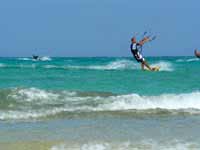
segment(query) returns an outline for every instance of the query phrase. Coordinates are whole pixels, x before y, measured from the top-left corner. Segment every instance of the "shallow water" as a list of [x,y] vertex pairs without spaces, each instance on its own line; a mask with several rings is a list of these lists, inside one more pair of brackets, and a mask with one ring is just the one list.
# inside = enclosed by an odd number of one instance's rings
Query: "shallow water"
[[75,149],[97,149],[101,150],[120,149],[153,149],[200,149],[200,136],[198,135],[200,120],[200,88],[199,84],[200,64],[199,59],[191,57],[158,57],[146,58],[152,66],[161,66],[160,72],[140,71],[140,65],[131,58],[47,58],[40,61],[34,61],[30,58],[0,58],[0,146],[9,150],[14,149],[48,149],[52,150]]

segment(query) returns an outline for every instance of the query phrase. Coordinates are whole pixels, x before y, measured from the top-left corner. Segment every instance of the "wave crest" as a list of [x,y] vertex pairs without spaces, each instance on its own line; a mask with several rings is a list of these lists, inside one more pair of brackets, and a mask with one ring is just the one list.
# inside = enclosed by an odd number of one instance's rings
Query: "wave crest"
[[0,104],[0,108],[4,108],[0,112],[0,120],[13,119],[19,119],[40,118],[59,115],[61,113],[69,113],[92,112],[119,112],[142,113],[151,114],[160,113],[160,110],[164,110],[168,113],[179,113],[186,112],[190,114],[200,114],[200,92],[185,93],[179,94],[164,94],[156,96],[142,96],[134,93],[125,95],[116,95],[105,93],[84,92],[64,91],[50,91],[33,88],[26,89],[15,89],[4,91],[0,91],[2,101]]

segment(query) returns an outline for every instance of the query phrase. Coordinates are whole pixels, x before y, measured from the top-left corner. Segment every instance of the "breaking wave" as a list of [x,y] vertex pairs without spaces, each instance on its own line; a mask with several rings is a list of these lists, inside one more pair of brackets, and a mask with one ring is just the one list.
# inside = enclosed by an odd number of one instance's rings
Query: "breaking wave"
[[128,112],[134,114],[134,113],[141,114],[139,113],[152,114],[167,113],[174,114],[181,113],[196,114],[200,114],[200,92],[187,93],[177,94],[164,94],[156,96],[142,96],[137,94],[117,95],[110,93],[85,92],[69,91],[51,91],[34,88],[20,89],[16,88],[14,89],[1,90],[0,93],[1,98],[0,101],[0,120],[14,120],[29,119],[33,118],[37,119],[42,118],[54,117],[61,114],[65,116],[69,114],[95,112],[95,113],[108,112]]
[[192,146],[192,149],[198,149],[199,145],[198,143],[184,141],[180,141],[175,139],[173,139],[163,142],[161,142],[153,140],[149,140],[145,139],[147,140],[137,141],[133,141],[115,142],[94,142],[94,141],[82,144],[68,144],[62,143],[64,144],[55,145],[51,147],[51,150],[67,150],[73,148],[73,150],[130,150],[128,149],[135,150],[141,150],[139,149],[148,150],[190,150]]

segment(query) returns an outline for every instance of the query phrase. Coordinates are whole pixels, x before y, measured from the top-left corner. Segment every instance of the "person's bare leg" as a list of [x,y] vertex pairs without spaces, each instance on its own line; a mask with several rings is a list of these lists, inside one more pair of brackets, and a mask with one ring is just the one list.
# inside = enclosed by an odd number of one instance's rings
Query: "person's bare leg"
[[144,70],[144,63],[142,61],[141,66],[142,70]]
[[146,61],[145,60],[142,64],[148,68],[149,70],[153,70],[152,69]]

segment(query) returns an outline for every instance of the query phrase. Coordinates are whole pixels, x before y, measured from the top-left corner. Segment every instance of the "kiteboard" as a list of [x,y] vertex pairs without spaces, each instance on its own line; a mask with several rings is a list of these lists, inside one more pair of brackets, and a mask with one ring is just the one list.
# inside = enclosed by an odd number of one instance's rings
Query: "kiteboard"
[[146,69],[143,70],[145,71],[159,71],[160,70],[160,66],[155,66],[151,68],[153,69],[152,70]]
[[156,67],[152,67],[152,71],[159,71],[160,70],[160,66],[154,66]]

